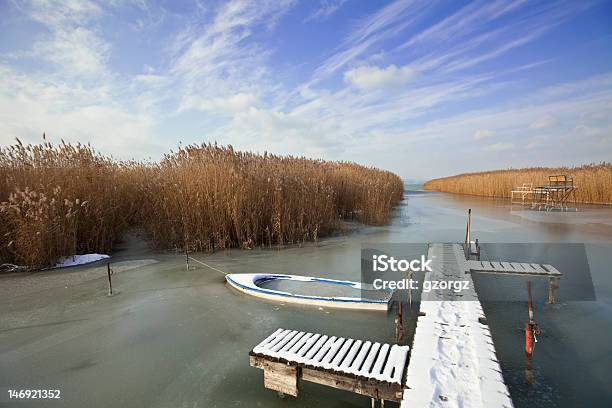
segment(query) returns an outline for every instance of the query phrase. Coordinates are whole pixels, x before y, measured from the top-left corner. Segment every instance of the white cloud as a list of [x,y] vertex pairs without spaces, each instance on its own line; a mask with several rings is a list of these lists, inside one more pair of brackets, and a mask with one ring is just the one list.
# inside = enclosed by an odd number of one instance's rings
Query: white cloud
[[85,0],[81,1],[77,0],[62,1],[50,0],[39,0],[29,3],[27,10],[31,19],[44,26],[48,31],[48,35],[41,35],[33,45],[29,55],[51,62],[56,65],[61,75],[81,75],[98,76],[104,73],[110,50],[110,46],[97,32],[97,21],[103,14],[102,9],[94,2]]
[[496,153],[509,151],[514,149],[514,145],[511,143],[498,142],[498,143],[491,144],[483,147],[483,150],[490,152],[494,152]]
[[0,144],[11,144],[17,136],[26,142],[39,143],[43,132],[52,140],[58,142],[60,138],[70,142],[91,143],[96,149],[125,157],[126,150],[133,151],[134,146],[139,146],[139,157],[143,153],[152,154],[158,147],[156,141],[151,137],[156,122],[152,115],[132,110],[115,103],[106,88],[95,88],[89,89],[64,83],[60,83],[40,77],[33,78],[18,74],[13,71],[0,66]]
[[317,21],[321,21],[326,19],[333,15],[337,10],[341,8],[343,4],[349,0],[320,0],[319,6],[303,21],[306,22],[314,20]]
[[481,129],[474,132],[473,137],[474,140],[480,140],[486,138],[488,138],[495,135],[495,132],[491,130],[485,129]]
[[381,68],[373,66],[363,66],[348,71],[344,73],[344,81],[364,90],[381,89],[386,89],[403,85],[413,79],[416,75],[414,70],[408,66],[398,67],[394,65],[390,65],[385,68]]
[[385,40],[398,34],[415,22],[431,9],[433,2],[422,2],[414,0],[397,0],[368,16],[358,23],[354,30],[350,32],[346,40],[338,47],[336,52],[319,65],[314,72],[313,81],[316,82],[332,74],[350,62],[363,55],[373,46],[379,44]]
[[545,116],[540,118],[530,124],[529,127],[533,129],[544,129],[549,128],[554,126],[559,122],[553,116],[547,115]]
[[186,98],[183,102],[183,104],[179,110],[196,109],[203,111],[217,112],[221,113],[236,112],[243,111],[251,106],[256,101],[256,97],[254,95],[246,93],[238,93],[227,97],[220,97],[204,100],[201,98]]
[[134,77],[134,80],[141,83],[145,84],[149,86],[155,86],[162,85],[168,82],[168,78],[162,75],[148,74],[139,74]]
[[53,36],[50,40],[43,40],[36,43],[33,48],[33,52],[37,55],[57,65],[64,75],[71,73],[77,75],[99,75],[105,71],[110,49],[108,44],[92,31],[83,27],[67,28],[56,29]]
[[[574,160],[595,160],[609,152],[612,73],[545,89],[535,87],[521,98],[505,90],[523,79],[520,75],[508,75],[538,65],[528,60],[518,60],[519,66],[491,72],[478,71],[475,66],[531,42],[581,7],[571,2],[525,6],[526,2],[477,2],[436,23],[435,2],[397,0],[352,23],[339,44],[325,44],[320,53],[328,58],[307,61],[299,70],[285,67],[295,62],[273,52],[283,38],[271,32],[280,18],[292,8],[293,1],[235,1],[209,5],[188,16],[164,14],[185,29],[180,32],[155,32],[162,53],[152,68],[139,60],[140,74],[121,73],[113,58],[124,56],[110,25],[104,24],[126,3],[58,2],[38,0],[24,12],[45,29],[26,47],[1,56],[0,65],[0,143],[11,143],[14,136],[38,142],[43,131],[53,138],[92,143],[105,152],[142,157],[143,147],[159,154],[175,144],[177,135],[184,141],[216,140],[243,149],[361,161],[367,164],[393,168],[413,177],[426,176],[433,156],[438,163],[435,172],[464,171],[467,162],[491,168],[522,164],[513,160],[539,160],[536,148],[524,152],[523,146],[546,146],[551,158],[575,154]],[[332,14],[341,0],[322,2],[321,18]],[[550,140],[563,140],[567,147],[577,136],[584,139],[577,149],[565,149]],[[161,21],[163,12],[151,6],[148,21]],[[156,29],[138,23],[143,40]],[[298,79],[309,63],[313,75]],[[22,68],[34,59],[34,72]],[[521,148],[520,158],[507,152]],[[452,160],[459,154],[465,161]],[[562,124],[550,118],[563,118]]]
[[[215,13],[211,23],[204,25],[197,21],[178,36],[173,47],[173,58],[170,64],[169,73],[175,79],[172,89],[180,95],[178,112],[190,109],[210,110],[210,103],[224,104],[219,99],[227,99],[227,95],[257,95],[273,89],[275,85],[268,80],[269,72],[266,62],[269,52],[251,38],[254,29],[264,27],[271,28],[279,18],[293,6],[294,0],[269,0],[254,2],[243,0],[234,0],[220,7]],[[239,100],[234,100],[229,102],[235,104]]]

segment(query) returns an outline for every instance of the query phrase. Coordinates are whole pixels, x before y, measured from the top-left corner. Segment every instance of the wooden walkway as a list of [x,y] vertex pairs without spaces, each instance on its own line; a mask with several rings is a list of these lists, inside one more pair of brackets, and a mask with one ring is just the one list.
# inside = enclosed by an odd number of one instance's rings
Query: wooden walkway
[[[430,244],[427,251],[433,271],[426,273],[423,288],[430,282],[432,290],[423,290],[419,314],[408,366],[407,362],[409,347],[291,330],[278,329],[250,352],[250,365],[264,370],[264,387],[297,397],[300,379],[368,396],[376,400],[386,400],[400,402],[402,408],[434,407],[446,408],[451,407],[476,408],[501,407],[512,408],[513,404],[504,381],[492,338],[471,276],[472,272],[498,273],[548,277],[552,281],[563,275],[551,265],[543,264],[466,260],[462,244]],[[453,291],[453,282],[467,282],[467,290],[462,283],[460,291]]]
[[556,277],[561,277],[562,273],[552,266],[548,264],[526,263],[509,262],[489,261],[482,261],[470,260],[466,262],[469,269],[474,272],[510,274],[529,276]]
[[325,335],[291,330],[278,329],[253,349],[250,353],[250,365],[264,370],[264,387],[297,397],[299,379],[350,391],[374,398],[400,402],[402,395],[402,384],[409,347]]
[[456,293],[447,289],[423,292],[420,305],[420,311],[423,315],[418,318],[406,380],[406,387],[401,404],[401,408],[431,407],[513,407],[512,401],[503,379],[488,325],[482,323],[484,314],[469,273],[472,264],[465,259],[462,246],[458,244],[430,244],[427,257],[432,260],[432,271],[426,274],[425,280],[434,281],[469,281],[469,289]]

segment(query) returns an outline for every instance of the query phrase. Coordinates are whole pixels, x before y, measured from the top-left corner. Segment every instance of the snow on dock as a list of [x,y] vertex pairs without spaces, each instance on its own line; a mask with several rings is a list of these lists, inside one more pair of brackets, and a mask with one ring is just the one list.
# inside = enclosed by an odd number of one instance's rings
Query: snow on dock
[[471,261],[466,260],[462,246],[458,244],[430,244],[427,257],[432,260],[432,271],[426,274],[425,280],[434,281],[469,281],[469,289],[456,293],[447,289],[423,292],[419,311],[425,314],[418,318],[406,379],[406,387],[401,404],[401,408],[430,407],[513,407],[508,390],[504,382],[492,339],[487,325],[480,323],[479,318],[485,318],[469,272],[472,266]]
[[298,392],[298,378],[309,381],[355,392],[360,394],[399,402],[402,395],[402,383],[409,347],[326,335],[299,331],[278,329],[250,351],[251,366],[264,369],[264,384],[266,388],[296,396]]

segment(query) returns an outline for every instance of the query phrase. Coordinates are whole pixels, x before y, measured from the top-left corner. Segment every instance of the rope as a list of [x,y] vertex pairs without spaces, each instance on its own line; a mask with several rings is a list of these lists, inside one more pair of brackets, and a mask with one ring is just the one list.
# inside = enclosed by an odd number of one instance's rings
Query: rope
[[197,262],[207,267],[224,275],[227,275],[228,273],[229,272],[225,272],[219,269],[209,265],[203,262],[191,257],[188,257],[188,258]]

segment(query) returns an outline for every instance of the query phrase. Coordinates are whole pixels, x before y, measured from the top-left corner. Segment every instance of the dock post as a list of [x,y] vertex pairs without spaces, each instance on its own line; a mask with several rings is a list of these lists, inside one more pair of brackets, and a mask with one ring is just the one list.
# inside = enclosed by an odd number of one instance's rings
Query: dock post
[[467,256],[469,257],[471,250],[470,246],[471,246],[470,232],[471,224],[471,209],[472,208],[468,209],[468,216],[466,228],[465,244],[465,248]]
[[185,246],[185,250],[186,264],[186,268],[188,272],[189,270],[189,257],[188,248],[186,244]]
[[107,271],[109,288],[108,291],[108,296],[112,296],[113,295],[112,284],[112,278],[111,280],[112,271],[110,265],[110,263],[111,262],[107,263]]
[[412,277],[412,271],[408,271],[408,280],[410,284],[410,289],[409,287],[408,294],[409,305],[410,311],[412,308],[412,283],[411,285]]
[[548,304],[555,304],[555,297],[554,290],[558,288],[558,284],[557,283],[556,278],[552,277],[550,279],[549,277],[548,296]]
[[397,313],[395,319],[396,339],[396,343],[399,344],[403,341],[404,334],[403,323],[403,303],[401,299],[398,302],[398,306]]

